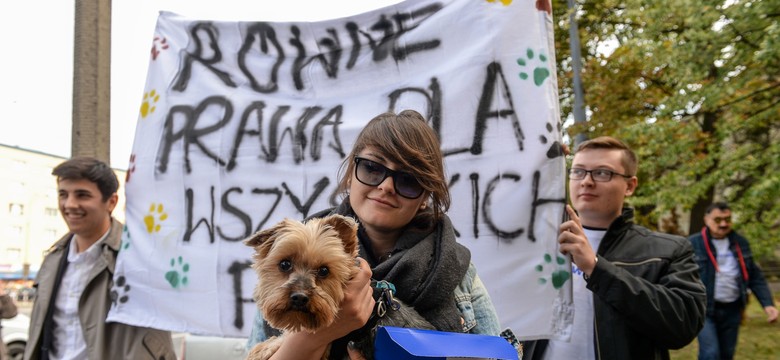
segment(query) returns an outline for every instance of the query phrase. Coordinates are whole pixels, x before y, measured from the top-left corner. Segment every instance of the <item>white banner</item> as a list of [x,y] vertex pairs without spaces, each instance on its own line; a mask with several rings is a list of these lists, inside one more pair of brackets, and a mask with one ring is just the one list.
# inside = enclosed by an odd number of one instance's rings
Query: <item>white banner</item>
[[176,331],[225,336],[248,336],[256,308],[251,294],[258,278],[250,267],[252,251],[241,240],[287,217],[300,219],[333,205],[337,171],[362,126],[380,112],[414,109],[424,114],[440,137],[453,200],[450,214],[461,242],[471,250],[473,260],[494,301],[503,327],[510,327],[524,339],[565,333],[571,321],[569,264],[557,251],[557,227],[562,220],[565,194],[565,163],[562,154],[551,15],[537,6],[538,1],[413,0],[346,18],[317,22],[214,21],[191,19],[162,11],[155,30],[147,76],[126,183],[127,225],[116,271],[109,320]]

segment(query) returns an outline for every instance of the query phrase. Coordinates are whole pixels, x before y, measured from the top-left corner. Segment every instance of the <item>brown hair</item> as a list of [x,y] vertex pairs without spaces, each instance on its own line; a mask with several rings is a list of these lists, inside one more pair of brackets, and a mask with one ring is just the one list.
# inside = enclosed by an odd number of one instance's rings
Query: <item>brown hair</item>
[[636,154],[623,142],[615,138],[607,136],[602,136],[580,143],[577,147],[575,153],[578,152],[589,149],[621,150],[623,154],[622,159],[622,164],[627,175],[636,176],[638,165],[638,160]]
[[340,169],[338,191],[343,194],[347,192],[352,174],[355,166],[354,157],[367,147],[373,147],[402,169],[409,172],[415,176],[422,186],[429,198],[428,202],[433,212],[433,220],[438,221],[449,208],[451,200],[445,177],[443,158],[438,137],[421,114],[413,110],[404,110],[398,114],[387,112],[380,114],[367,123],[358,136],[352,150],[342,163]]
[[73,180],[80,180],[84,179],[96,184],[102,195],[102,200],[105,202],[112,195],[117,192],[118,186],[118,181],[116,176],[112,169],[105,163],[92,157],[84,156],[78,156],[65,161],[54,168],[51,174],[57,176],[58,182],[60,179]]

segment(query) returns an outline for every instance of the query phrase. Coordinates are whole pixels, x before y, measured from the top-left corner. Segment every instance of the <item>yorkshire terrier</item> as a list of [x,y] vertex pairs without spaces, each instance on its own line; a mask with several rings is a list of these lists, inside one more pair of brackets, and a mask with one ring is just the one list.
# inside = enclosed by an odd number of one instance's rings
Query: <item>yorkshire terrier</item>
[[[253,295],[267,323],[272,327],[281,331],[281,335],[272,337],[254,346],[247,358],[251,360],[264,360],[269,358],[279,349],[284,332],[315,331],[330,324],[335,320],[341,304],[347,282],[357,274],[356,258],[358,254],[357,223],[351,218],[338,215],[312,219],[304,223],[286,219],[270,228],[255,234],[243,242],[255,249],[253,267],[260,278]],[[377,326],[393,326],[429,329],[435,328],[413,309],[393,297],[394,289],[392,284],[382,281],[372,283],[377,303],[374,312],[366,325],[347,336],[366,359],[374,359],[374,341]],[[344,349],[336,349],[337,345],[331,344],[323,355],[323,359],[343,357],[348,359]]]

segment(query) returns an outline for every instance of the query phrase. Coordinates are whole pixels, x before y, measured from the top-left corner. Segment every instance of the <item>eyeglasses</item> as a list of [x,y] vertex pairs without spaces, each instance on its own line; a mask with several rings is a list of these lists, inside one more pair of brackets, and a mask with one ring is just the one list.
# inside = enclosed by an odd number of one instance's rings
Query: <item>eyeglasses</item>
[[587,170],[580,168],[570,168],[569,171],[569,179],[574,180],[583,180],[590,173],[592,180],[598,182],[610,182],[614,175],[618,175],[626,178],[630,178],[633,176],[615,172],[610,170],[605,169],[601,169]]
[[714,217],[713,220],[716,224],[719,224],[724,221],[728,223],[732,223],[732,219],[729,215],[729,217]]
[[369,186],[379,186],[387,177],[392,177],[395,192],[402,197],[410,199],[415,199],[420,197],[424,191],[424,189],[415,176],[407,172],[394,171],[376,162],[363,158],[355,157],[355,175],[358,181]]

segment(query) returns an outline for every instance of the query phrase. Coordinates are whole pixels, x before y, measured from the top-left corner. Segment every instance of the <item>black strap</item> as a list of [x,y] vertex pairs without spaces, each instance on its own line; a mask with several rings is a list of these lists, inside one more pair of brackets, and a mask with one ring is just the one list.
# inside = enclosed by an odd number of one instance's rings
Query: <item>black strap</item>
[[371,284],[375,301],[375,305],[371,315],[366,324],[362,327],[353,331],[345,336],[332,342],[329,359],[342,359],[347,357],[346,347],[348,342],[369,337],[372,331],[377,325],[380,318],[385,316],[387,311],[398,311],[401,305],[393,297],[395,290],[394,285],[386,281],[378,281],[372,279]]
[[54,350],[53,343],[54,334],[53,333],[55,325],[53,321],[53,313],[59,288],[64,274],[68,265],[68,257],[70,245],[73,240],[73,236],[69,241],[66,242],[64,249],[64,253],[59,263],[52,292],[43,325],[43,335],[40,350],[39,358],[42,360],[48,360],[50,351]]

